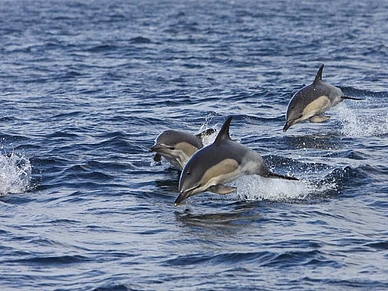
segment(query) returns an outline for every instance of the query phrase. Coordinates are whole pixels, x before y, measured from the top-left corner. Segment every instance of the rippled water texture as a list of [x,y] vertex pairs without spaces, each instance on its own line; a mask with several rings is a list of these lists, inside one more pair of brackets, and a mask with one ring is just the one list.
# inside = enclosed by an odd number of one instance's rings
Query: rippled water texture
[[[340,1],[316,3],[305,1],[151,1],[0,1],[0,85],[0,290],[380,290],[388,289],[388,184],[388,77],[386,64],[388,57],[388,7],[385,1]],[[190,198],[174,208],[180,173],[165,161],[155,162],[149,148],[158,134],[167,129],[184,130],[195,134],[209,127],[219,129],[228,115],[234,115],[229,132],[232,138],[260,153],[272,171],[297,177],[300,181],[287,181],[250,176],[243,177],[231,183],[239,189],[228,195],[205,193]],[[322,79],[341,88],[346,95],[364,99],[360,101],[347,100],[326,112],[332,118],[323,124],[302,123],[292,126],[286,133],[282,132],[287,105],[294,92],[313,81],[320,64],[326,64]],[[209,144],[215,139],[213,134],[204,143]]]

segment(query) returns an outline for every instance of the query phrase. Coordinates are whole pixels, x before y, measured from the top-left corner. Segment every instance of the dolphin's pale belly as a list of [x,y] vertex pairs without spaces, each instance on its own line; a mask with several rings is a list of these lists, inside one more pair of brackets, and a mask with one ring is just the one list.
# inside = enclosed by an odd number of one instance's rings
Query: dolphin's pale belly
[[170,163],[175,167],[179,169],[183,169],[184,166],[190,158],[192,156],[188,156],[184,151],[180,150],[167,150],[158,153],[161,155]]
[[313,116],[324,112],[331,107],[331,103],[330,99],[326,96],[322,95],[307,105],[303,111],[301,119],[301,121],[304,120],[308,119]]
[[177,157],[176,155],[177,160],[181,166],[182,169],[191,157],[186,154],[186,152],[178,150],[177,152],[176,150]]
[[208,169],[204,174],[200,182],[203,189],[207,189],[212,186],[219,184],[226,183],[230,182],[237,178],[242,174],[241,170],[237,161],[233,159],[226,159]]
[[181,163],[175,158],[177,157],[173,157],[164,155],[164,156],[168,162],[178,169],[182,169],[183,167]]

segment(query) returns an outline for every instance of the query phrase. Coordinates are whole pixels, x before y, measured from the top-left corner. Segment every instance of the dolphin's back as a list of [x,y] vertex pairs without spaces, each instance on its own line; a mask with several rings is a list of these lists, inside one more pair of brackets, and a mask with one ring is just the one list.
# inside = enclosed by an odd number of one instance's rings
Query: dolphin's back
[[199,149],[203,146],[200,138],[192,134],[186,132],[173,130],[167,130],[160,136],[158,141],[167,144],[176,144],[181,142],[185,142],[190,144],[194,146]]
[[199,151],[190,159],[189,163],[191,163],[193,167],[200,168],[205,170],[210,168],[228,159],[235,160],[243,169],[241,170],[248,174],[256,174],[265,176],[268,171],[261,156],[254,151],[234,141],[230,140],[225,140],[218,145],[213,144],[204,148]]
[[202,169],[208,169],[218,164],[224,160],[236,156],[238,160],[237,159],[238,164],[241,160],[239,157],[242,153],[240,149],[234,156],[228,149],[224,142],[219,145],[212,144],[208,146],[203,148],[199,151],[195,153],[189,161],[187,166],[197,169],[197,170]]

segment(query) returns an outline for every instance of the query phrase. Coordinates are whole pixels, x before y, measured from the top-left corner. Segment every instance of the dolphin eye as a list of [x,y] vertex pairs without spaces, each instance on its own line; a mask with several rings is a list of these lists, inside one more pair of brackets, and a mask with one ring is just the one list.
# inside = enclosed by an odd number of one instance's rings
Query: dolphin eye
[[186,174],[187,176],[190,175],[190,172],[187,172]]

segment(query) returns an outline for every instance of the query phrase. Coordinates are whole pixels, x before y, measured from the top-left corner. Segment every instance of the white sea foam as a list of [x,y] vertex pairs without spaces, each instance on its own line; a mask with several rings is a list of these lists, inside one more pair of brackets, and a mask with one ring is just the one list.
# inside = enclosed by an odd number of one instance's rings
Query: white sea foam
[[336,183],[326,183],[318,185],[319,184],[307,181],[296,181],[280,179],[266,178],[258,176],[252,175],[250,176],[243,176],[236,181],[238,199],[243,200],[262,200],[279,201],[300,200],[304,200],[313,197],[319,196],[327,191],[336,189]]
[[207,116],[205,121],[201,126],[199,130],[200,133],[208,128],[213,128],[216,131],[209,135],[205,135],[202,137],[202,141],[204,146],[207,146],[213,143],[218,134],[220,127],[217,125],[211,126],[209,127],[209,123],[211,120],[212,116],[208,115],[210,116]]
[[26,158],[17,154],[13,153],[9,155],[0,155],[0,195],[15,193],[21,193],[25,192],[28,188],[30,184],[32,168],[30,161]]
[[211,144],[215,141],[215,137],[216,139],[218,132],[218,128],[215,132],[209,135],[207,135],[203,136],[202,141],[204,146],[206,146]]
[[[343,128],[341,131],[343,135],[351,137],[359,137],[378,136],[388,134],[388,110],[385,104],[378,108],[350,108],[344,103],[338,106],[338,110]],[[363,102],[361,101],[353,101],[356,102]]]

